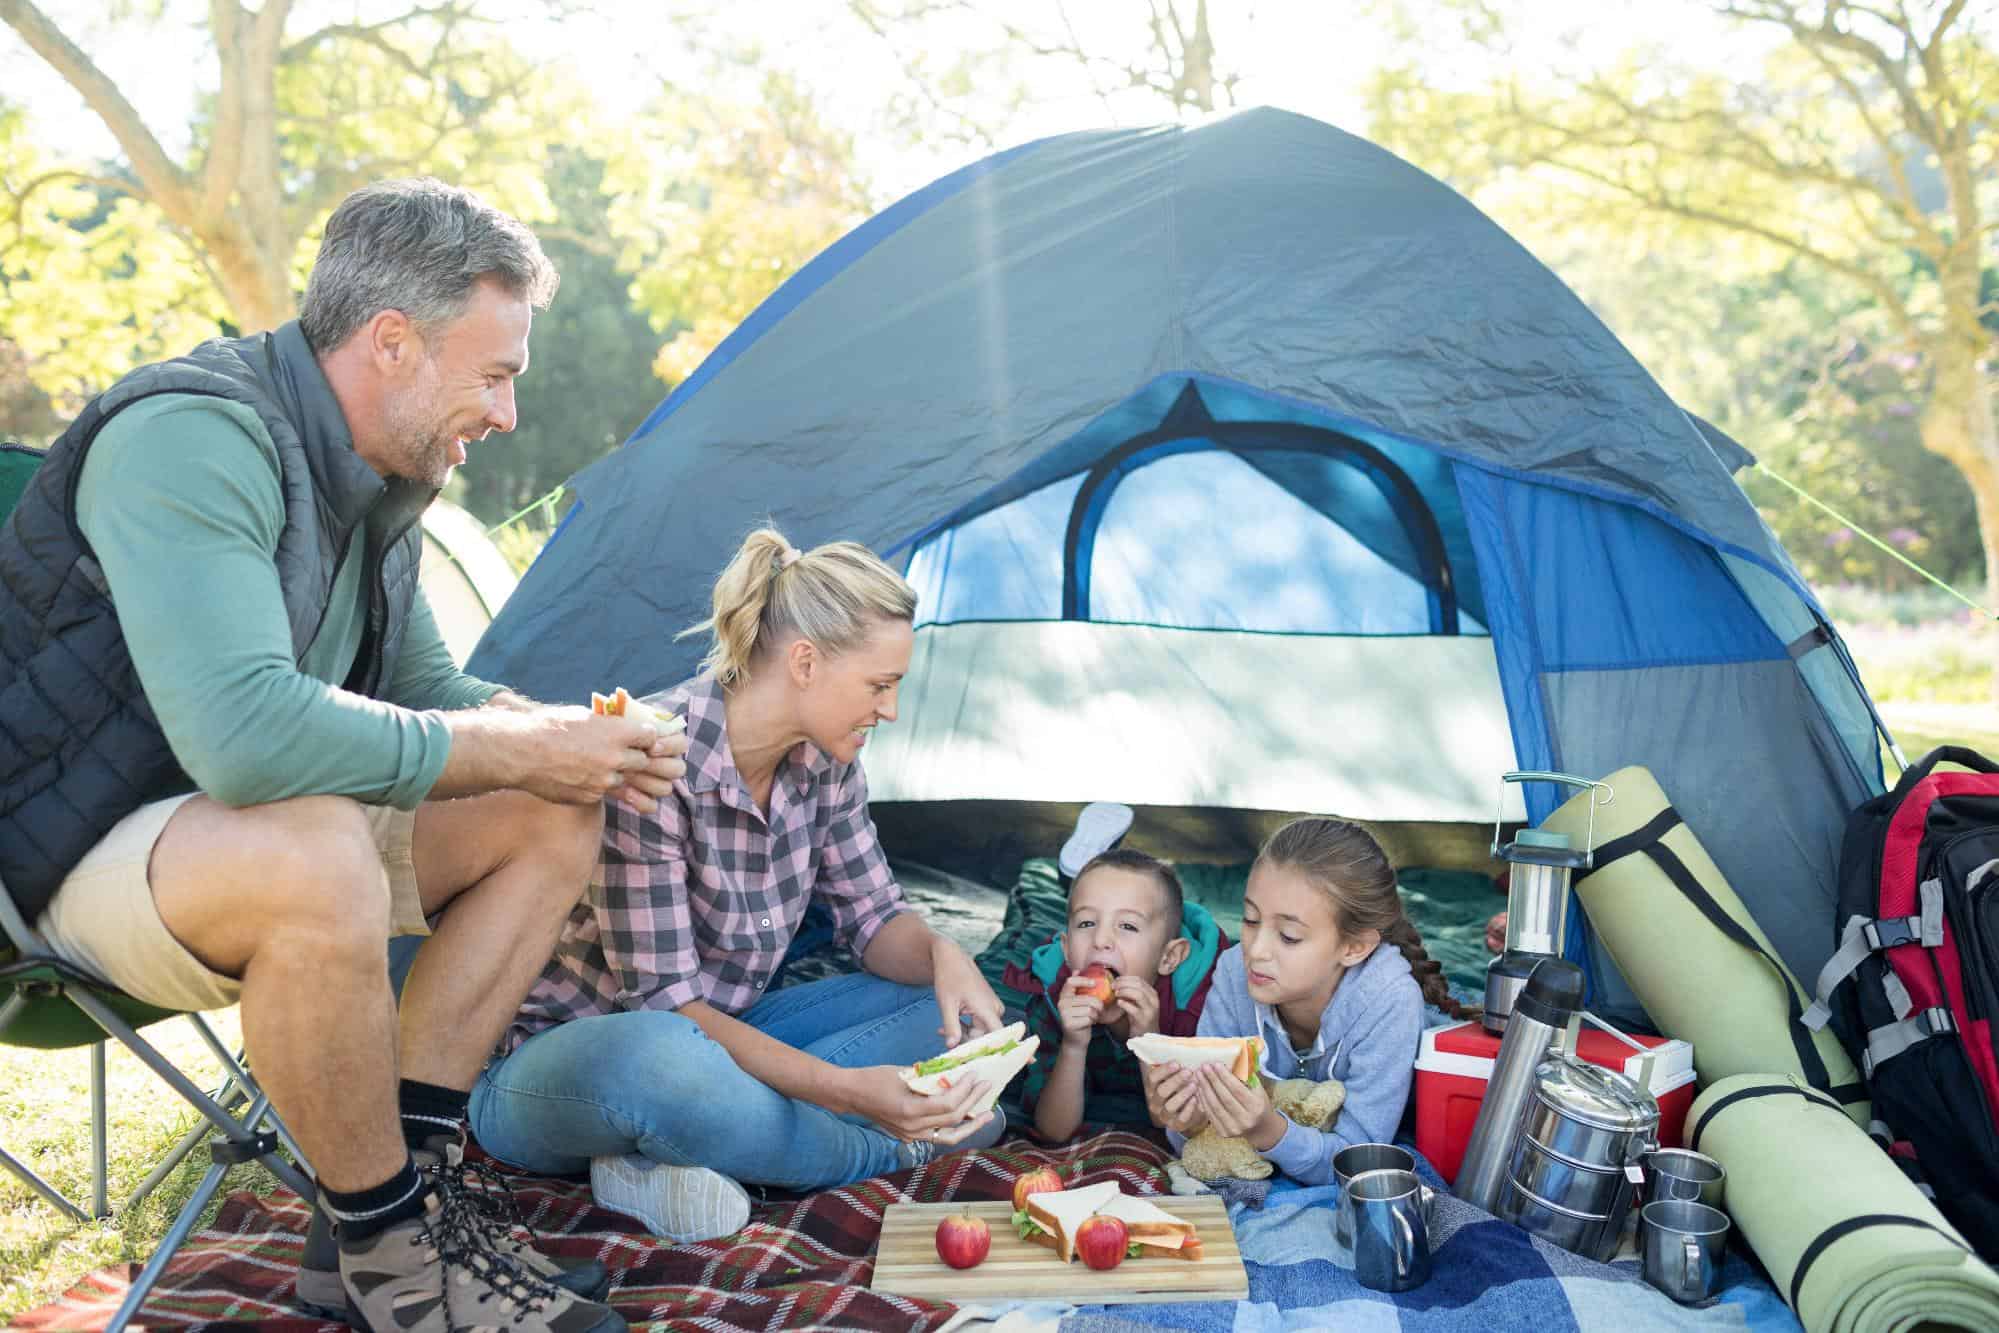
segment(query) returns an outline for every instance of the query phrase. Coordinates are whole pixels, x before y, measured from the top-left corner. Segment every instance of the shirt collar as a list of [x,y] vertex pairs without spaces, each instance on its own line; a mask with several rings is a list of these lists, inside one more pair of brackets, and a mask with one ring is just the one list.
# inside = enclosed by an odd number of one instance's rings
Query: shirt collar
[[[665,706],[683,713],[689,745],[685,759],[689,789],[704,794],[727,786],[746,793],[747,788],[735,764],[726,731],[725,693],[710,669],[704,671],[662,696]],[[816,769],[832,767],[830,758],[807,740],[794,747],[780,763],[776,780],[789,783],[797,797],[809,793]]]

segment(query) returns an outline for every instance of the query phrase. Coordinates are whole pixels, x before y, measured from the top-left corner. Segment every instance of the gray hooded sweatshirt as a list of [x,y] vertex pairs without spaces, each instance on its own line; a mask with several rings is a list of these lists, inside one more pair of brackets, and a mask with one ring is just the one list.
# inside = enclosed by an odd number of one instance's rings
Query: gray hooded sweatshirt
[[[1333,1180],[1332,1157],[1344,1148],[1359,1143],[1391,1141],[1399,1125],[1410,1089],[1424,1021],[1423,993],[1400,949],[1384,943],[1343,976],[1322,1016],[1317,1039],[1308,1051],[1296,1052],[1275,1010],[1250,998],[1240,944],[1221,954],[1197,1029],[1201,1036],[1260,1036],[1263,1045],[1262,1072],[1266,1079],[1338,1079],[1346,1085],[1346,1101],[1332,1129],[1323,1132],[1288,1122],[1282,1139],[1262,1155],[1284,1174],[1305,1185],[1326,1184]],[[1184,1136],[1168,1131],[1176,1150],[1184,1148]]]

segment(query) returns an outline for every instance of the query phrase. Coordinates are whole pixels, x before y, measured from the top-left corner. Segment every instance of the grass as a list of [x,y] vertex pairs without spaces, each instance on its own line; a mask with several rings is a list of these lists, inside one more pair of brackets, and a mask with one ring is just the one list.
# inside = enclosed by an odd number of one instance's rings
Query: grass
[[[1887,720],[1911,761],[1944,742],[1966,745],[1999,759],[1999,709],[1992,706],[1993,659],[1999,655],[1999,628],[1981,624],[1931,590],[1888,596],[1855,589],[1835,590],[1825,598]],[[144,1261],[195,1187],[208,1161],[199,1149],[136,1212],[113,1220],[79,1225],[56,1213],[10,1174],[0,1170],[0,1322],[57,1298],[87,1272],[115,1263]],[[87,1051],[42,1052],[0,1048],[0,1144],[88,1208],[90,1140]],[[111,1201],[119,1204],[198,1118],[132,1057],[113,1045],[108,1060]],[[190,1026],[175,1019],[146,1033],[198,1083],[212,1088],[220,1070]],[[229,1187],[269,1189],[275,1182],[255,1167],[232,1174]],[[225,1043],[237,1042],[236,1013],[210,1016]]]

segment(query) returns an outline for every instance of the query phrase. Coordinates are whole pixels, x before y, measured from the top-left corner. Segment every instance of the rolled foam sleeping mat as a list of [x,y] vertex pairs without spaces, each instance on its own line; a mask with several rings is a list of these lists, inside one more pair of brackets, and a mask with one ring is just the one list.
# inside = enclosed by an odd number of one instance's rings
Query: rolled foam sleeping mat
[[1714,1083],[1694,1101],[1689,1114],[1688,1144],[1720,1161],[1726,1170],[1724,1206],[1809,1333],[1881,1333],[1923,1326],[1984,1331],[1999,1329],[1999,1274],[1978,1258],[1939,1212],[1881,1149],[1829,1099],[1790,1076],[1743,1074]]
[[[1696,1071],[1703,1086],[1742,1073],[1795,1073],[1816,1088],[1831,1092],[1860,1127],[1870,1122],[1864,1083],[1830,1027],[1813,1033],[1799,1020],[1811,1000],[1647,769],[1632,765],[1603,778],[1613,797],[1596,808],[1594,868],[1578,872],[1574,888],[1592,927],[1641,1004],[1664,1034],[1691,1042]],[[1580,848],[1589,829],[1591,791],[1581,792],[1552,813],[1541,827],[1568,834]]]

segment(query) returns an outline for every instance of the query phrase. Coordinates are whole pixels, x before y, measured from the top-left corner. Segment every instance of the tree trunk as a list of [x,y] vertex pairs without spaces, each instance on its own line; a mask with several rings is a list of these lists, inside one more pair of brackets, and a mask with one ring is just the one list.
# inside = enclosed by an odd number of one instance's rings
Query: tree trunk
[[[1999,421],[1995,421],[1992,399],[1985,387],[1975,348],[1944,352],[1939,359],[1932,399],[1920,425],[1924,446],[1952,463],[1964,477],[1973,495],[1985,565],[1987,603],[1999,595]],[[1989,697],[1999,704],[1999,637],[1989,625],[1982,625],[1991,644],[1994,668]]]

